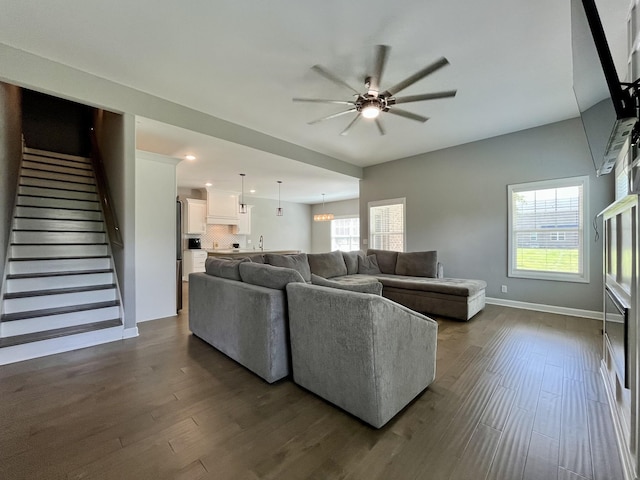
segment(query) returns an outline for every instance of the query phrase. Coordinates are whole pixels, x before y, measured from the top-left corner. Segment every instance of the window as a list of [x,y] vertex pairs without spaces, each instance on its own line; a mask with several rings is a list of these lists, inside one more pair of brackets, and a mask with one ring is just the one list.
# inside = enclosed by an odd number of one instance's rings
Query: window
[[509,234],[509,276],[516,277],[581,282],[589,282],[586,220],[588,215],[585,199],[588,199],[588,176],[512,185],[508,186]]
[[331,223],[331,251],[339,250],[344,251],[351,251],[358,250],[360,241],[359,228],[359,217],[345,217],[332,220]]
[[405,251],[405,198],[369,202],[369,248],[377,249],[401,251]]

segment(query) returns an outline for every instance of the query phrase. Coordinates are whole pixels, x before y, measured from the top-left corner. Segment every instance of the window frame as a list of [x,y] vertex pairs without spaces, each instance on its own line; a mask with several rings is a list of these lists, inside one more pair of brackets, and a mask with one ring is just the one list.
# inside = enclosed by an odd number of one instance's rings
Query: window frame
[[372,241],[374,233],[372,227],[373,222],[372,219],[372,208],[384,206],[402,205],[402,223],[403,221],[402,230],[402,252],[406,252],[407,231],[406,216],[406,197],[399,198],[387,199],[383,200],[369,201],[367,205],[368,211],[368,248],[375,248]]
[[[590,217],[589,208],[589,176],[581,176],[539,181],[508,185],[507,205],[508,209],[508,277],[558,281],[580,283],[590,283],[590,278],[589,266],[590,262],[589,249],[589,221]],[[514,220],[513,195],[518,192],[582,186],[582,232],[578,231],[579,239],[582,247],[581,258],[581,273],[553,272],[520,269],[516,268],[514,256],[515,250]]]

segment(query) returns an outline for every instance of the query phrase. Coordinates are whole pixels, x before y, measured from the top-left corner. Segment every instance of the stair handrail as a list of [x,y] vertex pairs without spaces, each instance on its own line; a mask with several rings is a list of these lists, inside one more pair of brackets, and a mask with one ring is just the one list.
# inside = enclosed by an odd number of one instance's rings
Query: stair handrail
[[96,136],[95,131],[91,128],[91,158],[94,170],[99,196],[103,211],[105,225],[112,245],[116,245],[120,247],[124,247],[121,233],[117,218],[113,206],[113,204],[108,185],[106,173]]

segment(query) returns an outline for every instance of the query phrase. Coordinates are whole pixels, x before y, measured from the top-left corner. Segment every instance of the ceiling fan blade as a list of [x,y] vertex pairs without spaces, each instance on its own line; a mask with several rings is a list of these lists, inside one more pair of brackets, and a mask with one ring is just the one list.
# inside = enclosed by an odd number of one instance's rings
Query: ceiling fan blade
[[453,97],[456,95],[457,91],[455,89],[450,91],[446,91],[438,92],[416,95],[400,97],[389,99],[388,104],[398,104],[421,101],[437,99]]
[[351,105],[355,105],[355,101],[348,101],[336,100],[322,99],[300,98],[293,98],[292,101],[297,102],[304,102],[321,103],[334,104]]
[[375,121],[376,125],[378,128],[380,135],[384,136],[386,133],[386,132],[379,118],[376,118]]
[[356,116],[349,124],[340,134],[342,136],[346,136],[352,127],[360,120],[361,116],[361,115],[359,112]]
[[349,113],[355,112],[358,110],[355,108],[345,111],[341,112],[323,117],[319,119],[307,123],[310,125],[316,124],[323,121],[338,117]]
[[331,72],[319,65],[313,65],[312,69],[322,76],[336,84],[347,88],[353,91],[354,93],[359,95],[359,92],[351,86]]
[[442,56],[440,59],[417,72],[385,91],[384,96],[388,97],[393,96],[406,88],[430,74],[445,66],[449,63],[447,59]]
[[377,45],[376,48],[375,61],[373,74],[369,78],[369,90],[370,92],[374,91],[376,94],[380,92],[380,87],[382,76],[388,55],[390,47],[385,45]]
[[418,121],[423,123],[427,121],[429,118],[403,110],[395,108],[391,108],[388,110],[388,114],[389,113],[413,120]]

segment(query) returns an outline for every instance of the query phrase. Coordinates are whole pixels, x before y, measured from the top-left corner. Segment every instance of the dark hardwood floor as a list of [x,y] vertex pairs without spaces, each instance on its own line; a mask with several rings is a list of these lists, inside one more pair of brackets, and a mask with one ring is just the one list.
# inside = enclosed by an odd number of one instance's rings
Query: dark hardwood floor
[[285,379],[271,386],[188,332],[187,313],[141,324],[138,338],[0,367],[0,479],[225,479],[240,480],[271,479],[407,479],[542,480],[623,479],[609,409],[599,372],[600,322],[584,319],[487,305],[483,312],[467,323],[439,319],[437,380],[383,429],[377,431]]

